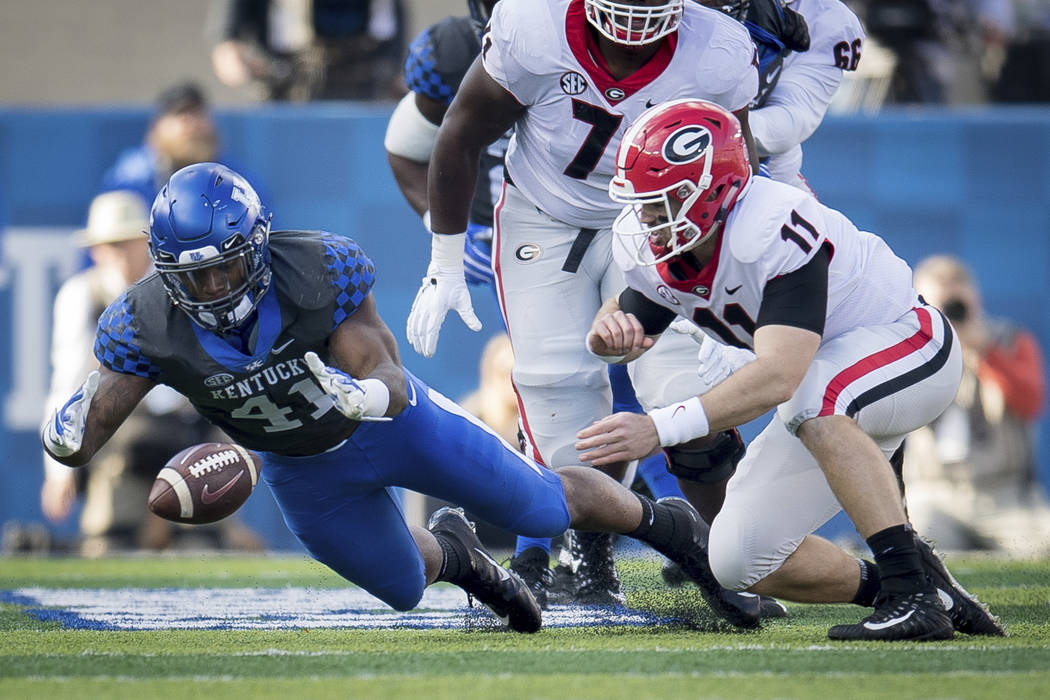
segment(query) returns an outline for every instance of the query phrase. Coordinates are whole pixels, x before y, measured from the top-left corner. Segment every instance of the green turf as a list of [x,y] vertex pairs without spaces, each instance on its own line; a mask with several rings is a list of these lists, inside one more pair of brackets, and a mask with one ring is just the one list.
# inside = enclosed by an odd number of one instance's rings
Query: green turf
[[[839,644],[826,640],[829,625],[859,619],[863,611],[851,606],[790,606],[790,617],[753,632],[715,632],[716,624],[689,630],[681,627],[549,629],[531,637],[494,630],[356,630],[334,629],[202,631],[192,630],[127,632],[68,630],[25,614],[18,605],[0,605],[0,698],[223,698],[534,698],[611,700],[653,698],[971,698],[1050,698],[1050,562],[1026,563],[954,558],[948,562],[960,581],[987,602],[1009,627],[1010,637],[997,639],[958,636],[952,641],[923,644]],[[344,585],[341,579],[312,561],[291,557],[237,558],[235,557],[135,558],[86,561],[67,559],[0,559],[0,589],[34,586],[57,587],[330,587]],[[672,609],[691,596],[658,588],[656,564],[633,561],[621,565],[630,605]]]

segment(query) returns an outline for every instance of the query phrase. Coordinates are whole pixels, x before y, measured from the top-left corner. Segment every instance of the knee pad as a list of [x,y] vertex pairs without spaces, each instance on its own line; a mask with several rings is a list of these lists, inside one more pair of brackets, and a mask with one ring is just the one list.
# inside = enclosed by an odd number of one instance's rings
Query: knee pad
[[735,528],[727,527],[720,515],[712,525],[709,537],[709,564],[716,579],[721,586],[729,590],[740,591],[746,590],[757,578],[751,567],[744,548],[740,544],[738,533],[734,532]]
[[700,483],[715,483],[725,480],[734,473],[737,465],[744,455],[745,446],[739,433],[736,429],[721,432],[711,444],[702,448],[695,448],[679,445],[665,448],[668,459],[668,472],[679,478]]

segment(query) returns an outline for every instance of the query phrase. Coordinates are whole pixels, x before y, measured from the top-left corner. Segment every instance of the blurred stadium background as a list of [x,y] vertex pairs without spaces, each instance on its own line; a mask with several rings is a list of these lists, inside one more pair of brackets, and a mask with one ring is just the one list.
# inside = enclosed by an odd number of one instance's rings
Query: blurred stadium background
[[[205,85],[216,108],[221,135],[231,155],[256,177],[275,214],[275,227],[321,228],[355,237],[377,262],[379,308],[394,331],[400,335],[429,252],[421,225],[399,194],[387,165],[381,141],[393,103],[278,105],[260,104],[250,92],[223,87],[212,75],[204,29],[209,0],[142,3],[137,0],[0,2],[0,227],[0,456],[0,522],[43,523],[38,497],[42,471],[37,429],[47,388],[51,300],[59,284],[74,268],[77,252],[68,244],[71,231],[83,224],[88,204],[117,153],[140,142],[158,91],[187,77]],[[982,284],[988,313],[1010,316],[1035,331],[1044,348],[1050,348],[1050,136],[1050,108],[958,107],[894,108],[876,114],[830,115],[806,147],[805,173],[824,202],[847,213],[860,226],[883,235],[909,263],[936,252],[953,252],[973,265]],[[438,356],[424,361],[402,340],[402,355],[407,365],[449,396],[464,396],[477,382],[476,358],[485,339],[500,327],[493,298],[475,293],[475,303],[486,328],[473,335],[454,319],[445,326]],[[243,510],[244,520],[277,549],[296,549],[264,486]],[[466,13],[462,0],[410,0],[410,35],[444,15]],[[1050,484],[1050,433],[1044,421],[1039,446],[1041,480]],[[849,534],[849,524],[836,519],[824,534]],[[74,532],[75,516],[63,532]]]

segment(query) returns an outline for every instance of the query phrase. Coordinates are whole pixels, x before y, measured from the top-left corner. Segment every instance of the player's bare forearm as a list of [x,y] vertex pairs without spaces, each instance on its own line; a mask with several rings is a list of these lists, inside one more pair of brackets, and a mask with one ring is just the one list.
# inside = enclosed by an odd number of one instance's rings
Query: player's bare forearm
[[101,367],[98,389],[93,398],[87,416],[81,448],[73,454],[63,457],[49,453],[58,461],[67,466],[76,467],[85,465],[110,438],[147,393],[156,385],[154,381],[144,377],[119,373]]
[[708,419],[711,434],[747,423],[791,398],[801,382],[820,344],[821,336],[811,331],[785,326],[772,325],[759,328],[755,335],[756,360],[746,364],[700,398]]
[[390,167],[400,190],[408,203],[417,214],[421,216],[428,208],[428,174],[429,162],[420,163],[398,155],[388,152],[387,156]]
[[516,99],[486,73],[479,56],[468,71],[442,122],[431,160],[428,175],[429,186],[428,201],[430,208],[432,230],[437,233],[458,233],[466,230],[470,205],[477,180],[481,151],[510,128],[525,109]]
[[357,379],[373,378],[381,380],[388,388],[390,397],[386,416],[394,416],[401,412],[407,404],[408,398],[403,368],[400,362],[397,341],[378,313],[373,296],[369,295],[352,315],[342,322],[333,332],[330,339],[331,365]]

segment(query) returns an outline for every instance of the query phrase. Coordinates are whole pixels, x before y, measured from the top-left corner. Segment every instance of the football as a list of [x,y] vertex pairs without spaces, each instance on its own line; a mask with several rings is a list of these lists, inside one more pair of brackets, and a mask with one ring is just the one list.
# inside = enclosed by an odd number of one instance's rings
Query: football
[[149,495],[148,506],[153,513],[165,519],[181,523],[202,524],[215,522],[232,514],[247,500],[256,485],[261,464],[258,456],[239,445],[227,443],[203,443],[186,448],[174,456],[158,474]]

